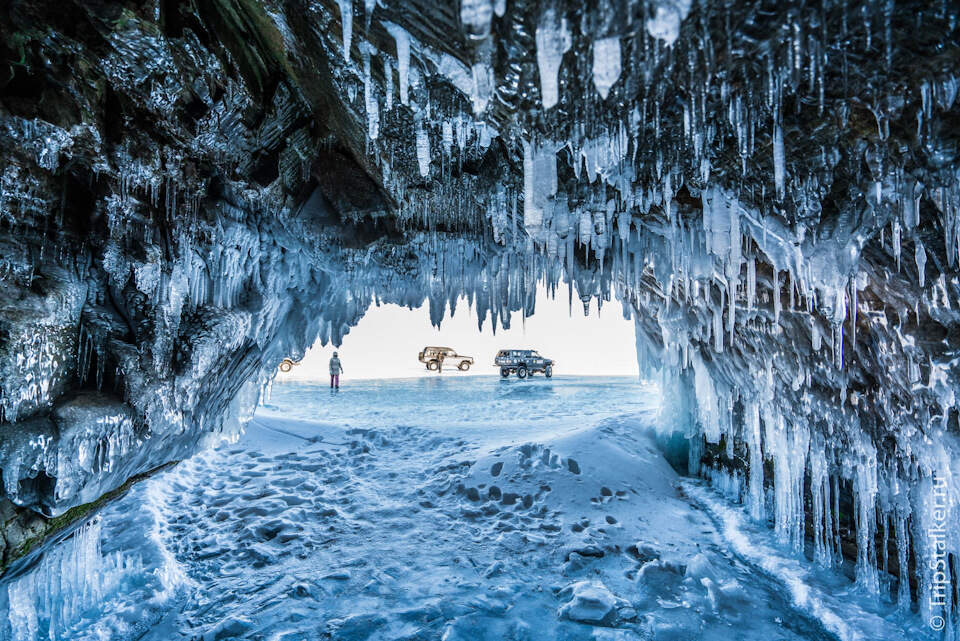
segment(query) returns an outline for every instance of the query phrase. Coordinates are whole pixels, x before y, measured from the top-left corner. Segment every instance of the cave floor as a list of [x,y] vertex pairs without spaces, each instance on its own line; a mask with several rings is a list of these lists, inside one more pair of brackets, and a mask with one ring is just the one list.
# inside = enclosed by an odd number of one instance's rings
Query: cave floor
[[[139,485],[30,570],[7,580],[8,634],[13,638],[348,640],[663,639],[753,640],[921,638],[914,622],[860,596],[836,573],[828,580],[771,543],[763,531],[737,524],[738,512],[701,484],[679,480],[645,433],[656,412],[656,390],[629,379],[572,378],[501,380],[491,377],[431,378],[385,381],[346,381],[340,393],[305,383],[278,384],[239,441],[202,454]],[[678,491],[678,484],[701,501],[694,505]]]

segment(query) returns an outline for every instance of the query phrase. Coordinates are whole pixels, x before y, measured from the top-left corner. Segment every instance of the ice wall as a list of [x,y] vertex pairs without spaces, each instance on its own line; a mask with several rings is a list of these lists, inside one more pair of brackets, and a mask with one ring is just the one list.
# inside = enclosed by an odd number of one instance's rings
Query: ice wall
[[[4,493],[13,501],[54,513],[107,489],[132,472],[189,452],[197,442],[241,423],[279,358],[297,355],[318,336],[335,342],[375,299],[415,304],[428,299],[436,323],[459,293],[473,300],[480,322],[508,323],[511,310],[531,314],[535,285],[573,283],[581,297],[616,301],[636,319],[638,360],[671,399],[662,421],[691,438],[691,470],[707,473],[797,552],[810,540],[821,564],[841,562],[843,548],[856,550],[857,579],[866,591],[894,590],[904,603],[936,595],[931,573],[916,572],[917,594],[904,589],[909,569],[935,560],[929,526],[943,520],[957,532],[957,362],[960,209],[958,16],[955,3],[602,2],[462,2],[458,12],[434,5],[356,6],[343,0],[281,5],[221,1],[152,11],[94,6],[61,15],[45,4],[4,24],[24,61],[4,87],[2,122],[0,357]],[[955,627],[952,598],[941,609]],[[944,549],[960,552],[952,534]],[[26,27],[49,22],[41,35]]]

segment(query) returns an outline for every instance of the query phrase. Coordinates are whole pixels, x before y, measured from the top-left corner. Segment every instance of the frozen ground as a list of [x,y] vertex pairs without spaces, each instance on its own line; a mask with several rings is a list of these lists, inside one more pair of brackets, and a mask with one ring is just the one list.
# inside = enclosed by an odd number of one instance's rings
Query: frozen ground
[[350,382],[337,394],[313,384],[279,384],[240,442],[204,453],[142,484],[71,539],[52,548],[41,561],[0,584],[0,603],[8,608],[3,635],[8,638],[144,639],[383,640],[677,640],[920,639],[910,617],[899,617],[850,590],[848,580],[816,573],[769,541],[765,531],[745,525],[741,512],[699,483],[681,482],[645,434],[657,401],[654,391],[629,379],[536,378],[527,381],[472,378]]

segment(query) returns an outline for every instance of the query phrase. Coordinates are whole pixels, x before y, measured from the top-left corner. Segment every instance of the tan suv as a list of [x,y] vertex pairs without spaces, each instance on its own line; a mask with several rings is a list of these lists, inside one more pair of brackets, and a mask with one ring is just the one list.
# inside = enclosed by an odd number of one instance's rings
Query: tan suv
[[449,347],[427,346],[419,353],[418,360],[426,365],[427,369],[433,371],[440,371],[445,362],[455,363],[459,370],[466,371],[474,364],[474,358],[457,354],[456,351]]

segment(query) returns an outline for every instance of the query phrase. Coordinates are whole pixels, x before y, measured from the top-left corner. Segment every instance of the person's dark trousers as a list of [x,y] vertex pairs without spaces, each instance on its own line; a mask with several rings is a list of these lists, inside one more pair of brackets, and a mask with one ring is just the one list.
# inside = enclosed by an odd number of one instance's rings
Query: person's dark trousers
[[337,374],[331,374],[331,378],[330,385],[331,388],[339,388],[339,375]]

